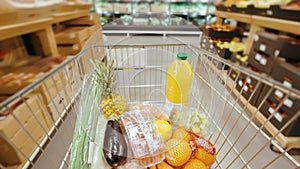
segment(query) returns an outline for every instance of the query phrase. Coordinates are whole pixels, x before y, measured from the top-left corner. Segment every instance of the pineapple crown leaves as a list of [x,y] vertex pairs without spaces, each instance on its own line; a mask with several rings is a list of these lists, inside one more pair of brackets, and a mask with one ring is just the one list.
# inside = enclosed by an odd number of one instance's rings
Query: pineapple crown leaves
[[112,94],[116,87],[116,80],[114,64],[114,60],[109,61],[111,62],[106,63],[100,60],[96,60],[91,62],[94,67],[93,76],[95,76],[96,84],[98,86],[102,89],[102,96],[105,97],[111,97]]

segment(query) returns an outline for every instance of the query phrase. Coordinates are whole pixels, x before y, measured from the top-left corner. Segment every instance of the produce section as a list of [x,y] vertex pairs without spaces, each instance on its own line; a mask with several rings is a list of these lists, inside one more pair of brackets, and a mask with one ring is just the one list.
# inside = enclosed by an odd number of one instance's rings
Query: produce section
[[[262,7],[261,4],[249,1],[249,3],[254,3],[254,6],[249,5],[245,7],[238,6],[244,2],[230,2],[217,4],[217,9],[216,14],[218,18],[217,24],[222,24],[225,18],[233,19],[238,22],[242,22],[250,25],[248,36],[247,38],[244,52],[234,55],[222,52],[219,48],[209,48],[209,44],[204,43],[208,40],[202,40],[202,47],[206,48],[220,54],[221,58],[227,55],[232,55],[226,58],[268,78],[277,80],[281,83],[292,88],[296,88],[293,80],[292,84],[284,69],[279,68],[276,63],[283,63],[290,67],[290,69],[297,69],[298,60],[292,56],[300,51],[292,48],[297,46],[299,23],[293,19],[283,20],[282,17],[278,17],[275,15],[267,15],[272,14],[271,10],[274,8],[273,4]],[[239,72],[234,69],[230,69],[228,72],[229,76],[234,80],[237,91],[236,95],[244,97],[253,106],[259,109],[257,117],[259,122],[262,123],[269,119],[271,123],[267,123],[266,130],[270,132],[280,143],[284,147],[294,143],[294,139],[299,139],[297,134],[290,135],[287,129],[282,128],[285,134],[277,136],[277,132],[288,122],[283,120],[288,118],[296,114],[296,111],[292,112],[289,110],[284,110],[278,102],[290,100],[288,95],[285,99],[281,94],[281,90],[276,91],[276,100],[273,96],[269,97],[264,97],[269,91],[272,93],[270,88],[266,88],[257,81],[257,79],[253,79],[246,75]],[[279,69],[285,74],[279,79],[277,73],[280,73]],[[292,132],[298,128],[295,126],[289,129]],[[280,8],[285,8],[286,3],[284,1]],[[234,9],[243,7],[244,11]],[[262,12],[267,10],[267,14],[259,13],[258,11]],[[298,102],[292,99],[291,103]],[[298,119],[297,117],[294,122],[297,123]],[[256,111],[251,108],[248,108],[252,111]],[[298,150],[298,144],[295,149]],[[220,34],[219,38],[223,38]]]
[[[137,1],[133,0],[129,1],[104,1],[94,0],[97,12],[101,14],[103,19],[103,24],[106,24],[117,19],[121,19],[125,16],[130,15],[134,16],[136,14],[149,14],[162,13],[166,14],[169,16],[176,16],[181,17],[194,24],[200,26],[206,23],[211,23],[210,17],[214,15],[215,7],[211,1],[151,1]],[[150,22],[149,18],[143,18],[145,24],[142,25],[147,25],[148,22]],[[122,25],[124,23],[119,23]],[[167,25],[171,25],[170,23]]]

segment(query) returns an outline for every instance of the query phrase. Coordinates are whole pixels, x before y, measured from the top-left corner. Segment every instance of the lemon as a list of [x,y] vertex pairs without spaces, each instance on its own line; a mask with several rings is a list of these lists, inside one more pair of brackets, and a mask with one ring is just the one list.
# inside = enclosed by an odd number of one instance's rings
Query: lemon
[[156,119],[158,120],[154,120],[154,122],[153,122],[156,127],[157,127],[158,131],[158,132],[161,136],[164,141],[168,140],[172,135],[172,127],[168,121],[164,120]]

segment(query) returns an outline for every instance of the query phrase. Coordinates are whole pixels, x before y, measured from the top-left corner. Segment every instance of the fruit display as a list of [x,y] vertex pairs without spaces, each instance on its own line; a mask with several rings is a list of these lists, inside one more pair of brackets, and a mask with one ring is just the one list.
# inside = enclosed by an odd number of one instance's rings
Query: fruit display
[[207,36],[211,37],[212,38],[229,39],[231,39],[235,37],[240,37],[242,36],[239,30],[235,27],[230,25],[216,24],[211,24],[209,25],[204,25],[202,29],[203,29],[203,33]]
[[129,108],[127,100],[121,95],[115,92],[116,86],[115,80],[116,78],[114,65],[114,61],[109,62],[111,63],[105,64],[105,63],[101,61],[96,61],[98,62],[94,63],[96,68],[95,70],[95,74],[97,77],[97,84],[102,87],[100,88],[103,90],[102,95],[103,101],[102,99],[101,105],[101,109],[104,115],[107,119],[112,118],[116,116],[118,116],[129,110]]
[[244,51],[246,47],[245,43],[232,41],[230,42],[226,42],[218,41],[216,44],[216,46],[220,48],[221,49],[229,49],[230,52],[242,52]]

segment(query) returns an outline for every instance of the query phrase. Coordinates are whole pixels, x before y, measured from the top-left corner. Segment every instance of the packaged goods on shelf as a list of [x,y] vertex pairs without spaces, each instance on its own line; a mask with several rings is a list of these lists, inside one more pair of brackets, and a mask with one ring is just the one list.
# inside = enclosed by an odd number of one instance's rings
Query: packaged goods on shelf
[[282,57],[287,59],[299,61],[300,59],[298,54],[300,51],[300,41],[288,36],[278,35],[272,33],[264,32],[258,32],[256,36],[254,37],[254,41],[253,46],[254,50],[263,52],[268,55],[271,56],[276,56]]
[[235,37],[240,37],[242,36],[240,32],[236,27],[228,25],[222,25],[214,24],[212,25],[204,25],[203,28],[203,33],[211,38],[218,38],[227,39],[231,39]]
[[276,59],[274,64],[274,68],[272,71],[271,76],[276,80],[282,83],[286,86],[292,88],[300,89],[300,80],[299,82],[300,77],[300,73],[299,62],[287,62],[280,59]]
[[[255,105],[258,98],[260,94],[263,87],[263,84],[262,84],[257,80],[247,75],[242,73],[239,73],[235,76],[239,79],[236,80],[236,88],[241,94],[244,98],[248,100],[251,105]],[[249,69],[252,69],[251,66],[248,66]],[[234,74],[231,74],[231,75],[232,76]],[[235,72],[231,72],[233,73]]]
[[[279,130],[295,115],[300,108],[300,100],[292,96],[288,96],[284,94],[285,93],[278,89],[272,89],[268,86],[264,86],[264,87],[260,95],[256,105],[257,107],[261,105],[260,109],[259,109],[266,118],[270,118],[270,122]],[[299,117],[293,121],[288,127],[282,130],[282,133],[286,136],[300,136],[300,119]],[[271,93],[268,95],[269,91]],[[269,96],[266,98],[264,97]]]
[[247,66],[248,62],[248,57],[247,55],[233,54],[230,59],[231,62],[239,65],[246,66]]
[[274,61],[275,57],[273,56],[269,56],[261,52],[256,52],[258,51],[251,50],[250,54],[249,55],[249,64],[250,64],[259,70],[265,73],[270,74],[274,66]]

